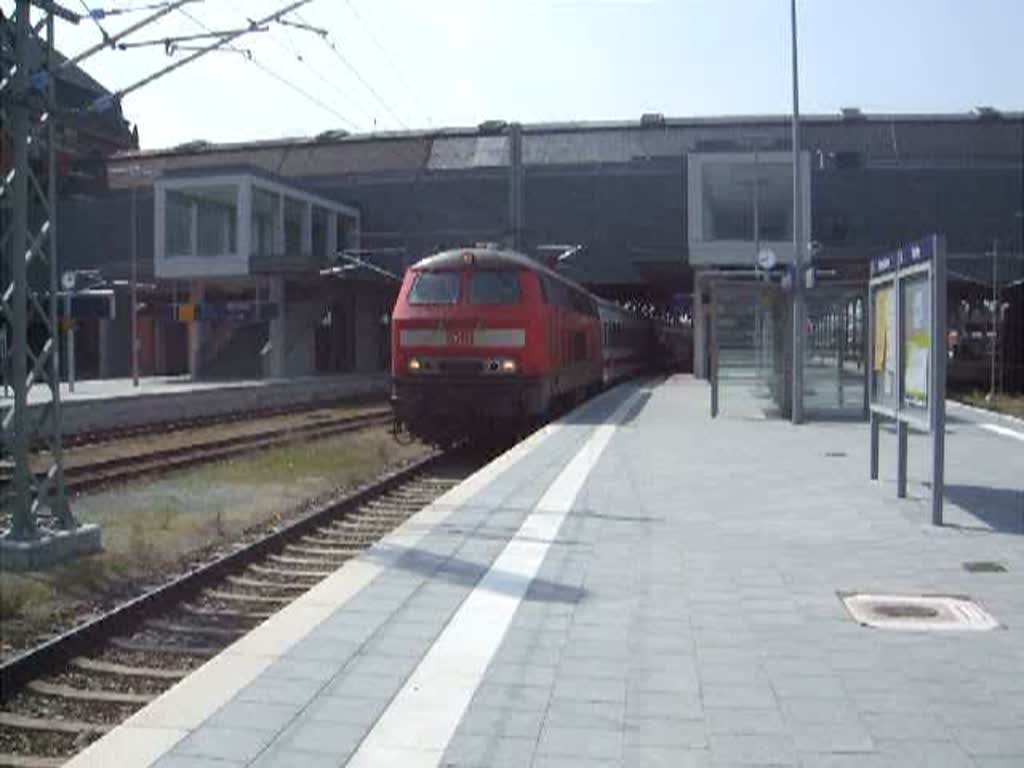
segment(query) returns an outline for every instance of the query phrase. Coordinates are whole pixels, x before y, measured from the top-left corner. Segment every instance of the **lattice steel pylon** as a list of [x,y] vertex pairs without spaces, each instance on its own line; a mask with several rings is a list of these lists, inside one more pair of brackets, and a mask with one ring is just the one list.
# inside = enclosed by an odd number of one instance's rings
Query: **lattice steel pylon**
[[[66,499],[61,436],[61,419],[58,310],[56,131],[56,54],[54,46],[54,14],[60,9],[50,0],[34,0],[37,22],[32,23],[32,1],[17,0],[15,15],[3,32],[13,51],[13,68],[0,74],[0,116],[7,127],[5,141],[13,151],[13,164],[5,173],[0,190],[0,240],[5,268],[0,314],[12,333],[4,374],[13,391],[13,404],[2,420],[3,453],[9,453],[13,464],[13,481],[6,503],[11,511],[11,523],[5,537],[21,542],[40,538],[44,528],[71,530],[79,527]],[[30,413],[28,395],[35,386],[48,390],[36,414]],[[30,345],[29,328],[34,322],[36,328]]]

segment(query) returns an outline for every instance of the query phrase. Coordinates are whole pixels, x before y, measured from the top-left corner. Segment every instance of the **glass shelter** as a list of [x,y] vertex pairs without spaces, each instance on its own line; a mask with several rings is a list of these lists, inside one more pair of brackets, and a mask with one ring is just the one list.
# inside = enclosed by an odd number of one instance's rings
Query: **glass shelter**
[[254,173],[197,175],[191,174],[158,179],[155,183],[155,271],[157,278],[233,277],[269,273],[314,271],[326,267],[335,251],[358,245],[359,215],[356,209]]

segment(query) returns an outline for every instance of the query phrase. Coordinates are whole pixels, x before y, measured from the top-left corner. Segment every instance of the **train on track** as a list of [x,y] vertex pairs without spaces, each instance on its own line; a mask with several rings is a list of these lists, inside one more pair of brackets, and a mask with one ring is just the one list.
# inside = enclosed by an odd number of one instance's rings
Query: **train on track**
[[620,380],[656,368],[679,368],[688,350],[684,328],[649,319],[595,295],[540,262],[517,252],[489,246],[444,251],[420,260],[407,270],[391,317],[392,402],[397,430],[439,446],[517,434],[543,421],[555,410],[575,403]]

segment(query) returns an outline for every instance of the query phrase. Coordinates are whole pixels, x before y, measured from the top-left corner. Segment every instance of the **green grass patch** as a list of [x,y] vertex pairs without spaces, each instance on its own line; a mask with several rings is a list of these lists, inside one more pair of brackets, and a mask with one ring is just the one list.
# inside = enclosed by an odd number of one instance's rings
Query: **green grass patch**
[[962,393],[955,396],[959,400],[970,405],[995,412],[1013,416],[1024,419],[1024,395],[1016,395],[1000,394],[989,400],[986,392],[974,391],[969,393]]
[[0,618],[5,619],[0,634],[6,653],[13,644],[24,645],[27,635],[81,613],[84,606],[110,607],[144,587],[164,582],[198,554],[231,543],[248,529],[275,523],[302,509],[312,499],[371,480],[392,465],[424,455],[427,449],[420,445],[403,446],[396,443],[386,429],[374,428],[319,441],[268,450],[156,479],[73,499],[71,507],[80,520],[101,525],[103,552],[39,572],[24,574],[0,573]]

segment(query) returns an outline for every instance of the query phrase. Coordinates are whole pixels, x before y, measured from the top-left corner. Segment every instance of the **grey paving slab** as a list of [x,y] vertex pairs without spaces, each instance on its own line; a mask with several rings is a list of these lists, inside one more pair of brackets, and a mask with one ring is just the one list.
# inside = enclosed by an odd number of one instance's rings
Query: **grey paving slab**
[[341,764],[355,751],[366,732],[365,724],[328,722],[303,718],[295,722],[280,734],[274,741],[274,747],[282,750],[326,755]]
[[899,740],[890,742],[878,741],[878,752],[892,767],[903,766],[907,768],[973,768],[976,764],[969,755],[956,745],[943,742]]
[[387,706],[389,699],[385,694],[375,698],[366,695],[358,696],[347,692],[342,696],[330,695],[321,696],[309,703],[301,715],[305,721],[350,724],[368,727],[374,723]]
[[799,760],[793,741],[789,736],[770,734],[713,734],[709,736],[711,763],[714,765],[773,766],[798,764]]
[[708,732],[716,734],[782,734],[790,731],[791,724],[783,718],[780,710],[775,710],[740,708],[706,708],[704,712],[704,720]]
[[211,726],[235,729],[251,729],[261,731],[276,732],[282,730],[301,710],[306,702],[277,703],[264,701],[243,701],[224,708],[207,721]]
[[175,747],[174,754],[182,756],[190,756],[239,762],[244,763],[253,759],[273,740],[273,732],[248,729],[221,727],[207,723],[203,727],[192,733]]
[[568,758],[600,760],[621,760],[623,752],[623,733],[618,731],[608,731],[601,729],[577,728],[568,728],[547,724],[544,728],[536,747],[538,755],[553,756],[563,756]]
[[246,764],[244,760],[231,761],[193,756],[191,755],[170,755],[161,759],[154,764],[155,768],[231,768],[231,766],[238,766]]
[[461,734],[455,737],[442,757],[441,765],[447,768],[530,768],[537,739],[498,735],[492,733],[484,735],[468,734]]
[[337,768],[341,764],[340,758],[334,755],[317,752],[309,752],[289,749],[275,745],[263,752],[251,765],[255,768]]
[[625,745],[631,747],[672,747],[692,749],[702,749],[708,746],[707,728],[703,720],[663,717],[661,718],[649,718],[627,719],[624,725],[623,735]]
[[[801,766],[807,768],[1024,765],[1024,675],[1024,636],[1024,538],[987,511],[1020,490],[1020,475],[1008,469],[1019,444],[962,422],[947,439],[948,509],[955,526],[930,527],[923,440],[911,437],[910,498],[895,499],[891,447],[884,435],[882,482],[867,480],[867,431],[860,423],[820,423],[795,428],[782,422],[725,416],[709,420],[705,385],[678,377],[658,386],[627,427],[619,429],[584,484],[469,702],[441,762],[453,766]],[[394,566],[318,626],[288,654],[176,748],[166,760],[216,760],[219,756],[256,765],[341,765],[366,734],[552,481],[579,449],[589,430],[563,430],[493,481],[407,552],[378,551],[376,557],[400,555]],[[979,599],[1005,626],[985,635],[881,632],[851,621],[836,594],[846,590],[965,594]],[[1009,568],[1003,574],[969,574],[961,565],[968,560],[996,560]],[[608,395],[594,414],[607,414],[625,391]],[[732,392],[729,407],[754,407]],[[248,747],[241,734],[257,736]]]

